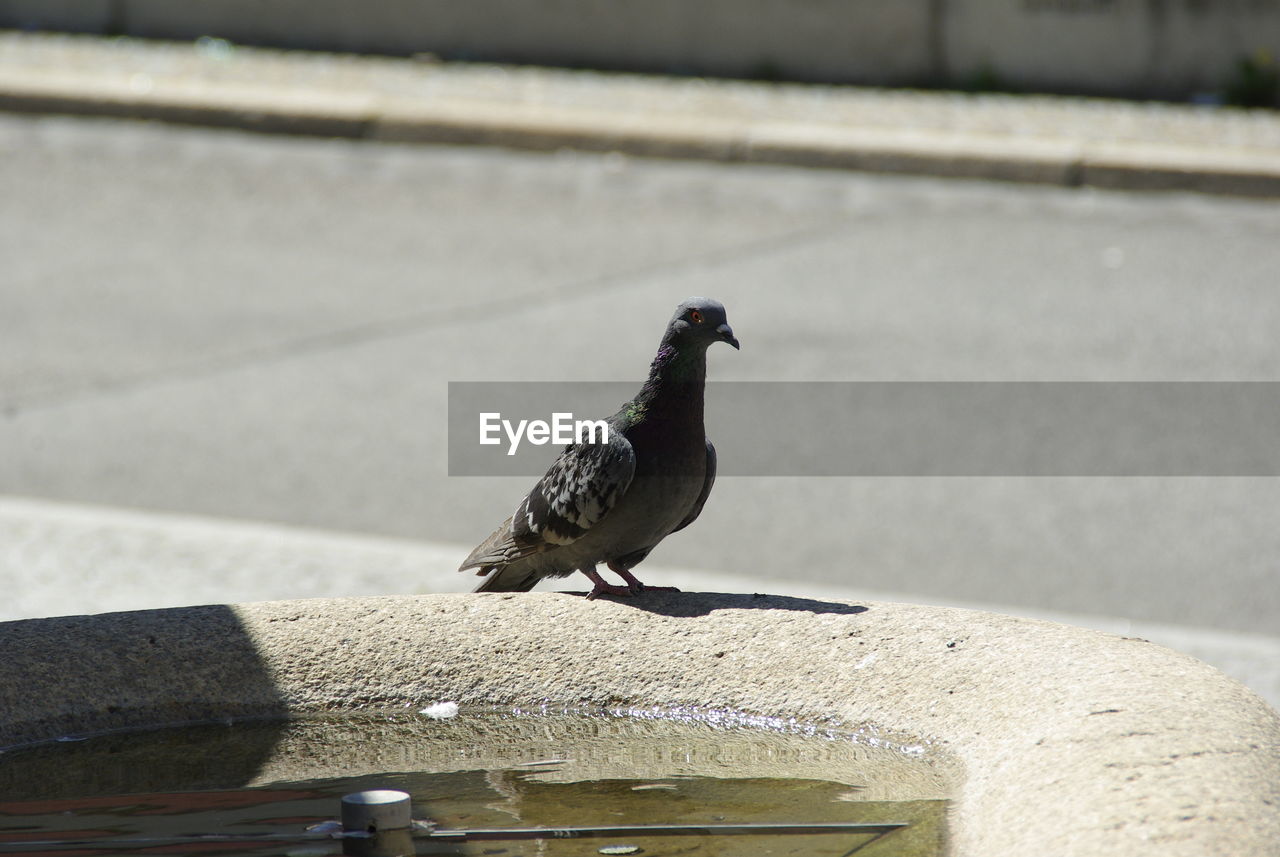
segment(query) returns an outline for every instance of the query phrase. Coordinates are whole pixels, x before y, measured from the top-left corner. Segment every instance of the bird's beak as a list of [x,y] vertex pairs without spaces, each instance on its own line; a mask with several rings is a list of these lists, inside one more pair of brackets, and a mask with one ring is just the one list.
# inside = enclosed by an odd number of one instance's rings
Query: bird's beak
[[731,328],[727,323],[718,326],[716,330],[721,339],[736,349],[740,349],[739,342],[735,337]]

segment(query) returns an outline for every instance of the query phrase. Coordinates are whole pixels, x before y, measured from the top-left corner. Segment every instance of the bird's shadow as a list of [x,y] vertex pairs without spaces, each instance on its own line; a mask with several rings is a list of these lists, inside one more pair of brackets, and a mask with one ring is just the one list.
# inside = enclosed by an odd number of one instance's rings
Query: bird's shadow
[[[708,615],[715,610],[744,609],[801,611],[822,614],[852,615],[866,612],[869,608],[862,605],[781,595],[707,592],[678,592],[649,590],[634,596],[621,596],[601,595],[599,599],[661,615],[676,617],[692,617]],[[565,594],[585,597],[587,592],[566,592]]]

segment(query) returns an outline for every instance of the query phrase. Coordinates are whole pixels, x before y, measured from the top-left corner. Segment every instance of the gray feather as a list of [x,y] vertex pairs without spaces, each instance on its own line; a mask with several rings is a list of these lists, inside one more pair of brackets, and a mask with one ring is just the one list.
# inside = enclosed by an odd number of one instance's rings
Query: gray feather
[[716,478],[717,461],[716,450],[709,438],[706,442],[706,471],[703,486],[699,495],[689,513],[673,532],[683,529],[695,521],[700,514],[710,494]]

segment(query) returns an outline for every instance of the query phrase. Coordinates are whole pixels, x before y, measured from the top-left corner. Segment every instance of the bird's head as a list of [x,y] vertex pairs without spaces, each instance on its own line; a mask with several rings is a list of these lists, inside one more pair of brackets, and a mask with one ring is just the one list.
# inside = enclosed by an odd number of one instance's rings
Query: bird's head
[[740,345],[728,323],[724,306],[720,302],[710,298],[694,297],[682,302],[678,307],[669,325],[668,336],[674,341],[701,344],[704,348],[715,342],[726,342],[737,350]]

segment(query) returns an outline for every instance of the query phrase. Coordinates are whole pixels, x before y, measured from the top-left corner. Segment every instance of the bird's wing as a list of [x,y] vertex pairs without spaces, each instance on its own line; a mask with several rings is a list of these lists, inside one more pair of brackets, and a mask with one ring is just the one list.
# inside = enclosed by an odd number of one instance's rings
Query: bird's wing
[[612,509],[631,483],[635,469],[635,452],[621,431],[610,430],[608,443],[577,443],[567,446],[506,522],[467,558],[459,570],[505,563],[577,541]]
[[673,532],[681,530],[695,521],[702,510],[715,482],[717,466],[717,457],[715,449],[709,438],[706,443],[706,470],[704,483],[699,495],[686,516]]
[[608,513],[630,485],[635,471],[635,452],[622,432],[612,431],[608,443],[571,444],[565,449],[530,493],[522,500],[513,516],[513,532],[518,540],[538,540],[551,545],[567,545],[579,539]]

